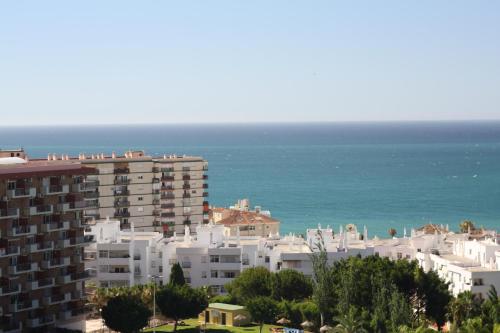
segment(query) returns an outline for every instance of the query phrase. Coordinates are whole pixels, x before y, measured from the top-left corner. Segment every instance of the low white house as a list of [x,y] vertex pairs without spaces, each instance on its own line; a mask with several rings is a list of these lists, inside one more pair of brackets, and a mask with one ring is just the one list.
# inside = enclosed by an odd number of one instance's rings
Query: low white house
[[94,235],[96,242],[85,249],[85,262],[86,268],[90,269],[93,274],[92,280],[99,286],[106,287],[129,286],[148,283],[152,276],[157,276],[162,274],[161,258],[161,247],[163,243],[163,235],[157,232],[135,232],[133,226],[130,231],[120,231],[120,222],[116,220],[104,220],[90,227],[86,234]]

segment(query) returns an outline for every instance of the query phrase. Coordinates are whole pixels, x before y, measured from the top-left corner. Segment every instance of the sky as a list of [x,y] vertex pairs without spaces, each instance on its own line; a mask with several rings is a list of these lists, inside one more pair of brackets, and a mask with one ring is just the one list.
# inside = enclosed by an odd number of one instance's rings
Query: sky
[[400,1],[205,1],[29,1],[0,1],[0,126],[20,125],[263,122],[454,120],[500,119],[500,1]]

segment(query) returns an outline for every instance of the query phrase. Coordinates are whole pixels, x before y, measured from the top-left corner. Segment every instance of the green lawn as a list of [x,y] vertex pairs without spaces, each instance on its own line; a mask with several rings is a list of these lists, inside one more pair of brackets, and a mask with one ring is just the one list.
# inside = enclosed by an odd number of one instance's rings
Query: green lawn
[[[259,325],[254,325],[239,327],[222,326],[220,325],[207,324],[206,333],[259,333]],[[199,323],[197,318],[193,318],[191,319],[184,320],[186,326],[178,326],[177,331],[180,333],[199,333]],[[156,332],[173,332],[173,325],[164,325],[156,328]],[[269,333],[271,327],[281,327],[277,325],[269,325],[265,324],[262,331],[264,333]],[[148,329],[143,332],[153,332],[155,329]]]

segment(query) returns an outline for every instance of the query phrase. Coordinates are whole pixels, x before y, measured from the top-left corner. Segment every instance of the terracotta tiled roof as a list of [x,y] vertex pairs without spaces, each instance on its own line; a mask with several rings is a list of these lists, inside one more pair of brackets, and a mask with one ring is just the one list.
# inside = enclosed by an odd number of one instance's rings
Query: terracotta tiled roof
[[[269,223],[279,223],[279,221],[275,219],[269,217],[265,215],[252,212],[243,211],[228,209],[230,215],[216,223],[226,225],[239,224],[248,224]],[[226,209],[222,208],[214,208],[214,211],[222,212]]]

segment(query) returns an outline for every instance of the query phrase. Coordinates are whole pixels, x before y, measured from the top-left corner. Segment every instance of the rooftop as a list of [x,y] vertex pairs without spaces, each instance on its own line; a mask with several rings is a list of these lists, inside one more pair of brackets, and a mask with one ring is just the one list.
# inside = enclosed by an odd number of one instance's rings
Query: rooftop
[[241,310],[246,309],[242,306],[238,305],[227,304],[223,303],[210,303],[209,306],[209,308],[216,309],[233,311],[236,310]]
[[275,219],[269,217],[265,215],[254,212],[237,210],[222,208],[214,208],[214,212],[227,212],[228,216],[215,223],[220,224],[227,226],[232,225],[246,224],[271,223],[279,223],[279,221]]

